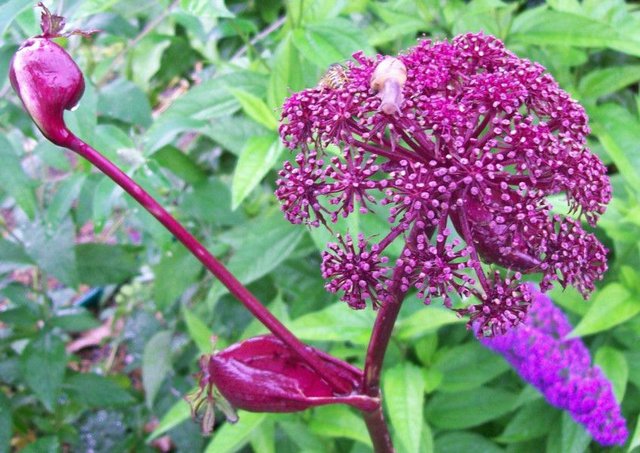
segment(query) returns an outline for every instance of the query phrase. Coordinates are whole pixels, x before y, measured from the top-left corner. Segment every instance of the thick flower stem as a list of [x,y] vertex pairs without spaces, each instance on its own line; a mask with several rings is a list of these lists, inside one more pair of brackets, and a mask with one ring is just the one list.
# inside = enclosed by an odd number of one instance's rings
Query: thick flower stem
[[341,382],[328,372],[322,361],[272,314],[268,311],[254,295],[236,279],[234,275],[219,261],[190,233],[152,197],[127,175],[114,164],[97,151],[70,132],[68,138],[62,145],[74,151],[89,161],[121,187],[137,201],[180,241],[212,274],[216,276],[241,303],[276,336],[283,341],[339,393],[344,393],[348,391]]
[[[401,290],[401,282],[404,275],[404,270],[403,266],[397,266],[394,271],[391,289],[391,295],[380,308],[376,318],[365,361],[363,393],[373,397],[380,397],[380,377],[385,354],[406,292]],[[364,414],[364,419],[376,453],[390,453],[395,451],[392,444],[390,435],[381,406],[375,411]]]

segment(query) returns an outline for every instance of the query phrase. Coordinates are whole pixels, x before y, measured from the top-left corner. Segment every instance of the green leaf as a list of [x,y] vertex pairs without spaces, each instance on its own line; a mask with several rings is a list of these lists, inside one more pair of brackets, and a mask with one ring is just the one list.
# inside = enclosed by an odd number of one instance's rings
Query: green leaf
[[241,411],[239,413],[239,421],[233,424],[226,423],[215,433],[213,439],[206,448],[205,453],[232,453],[238,451],[249,442],[255,431],[264,421],[268,414]]
[[173,103],[170,107],[158,117],[145,135],[145,153],[150,154],[171,142],[176,135],[187,130],[205,127],[208,121],[221,118],[227,118],[240,109],[240,103],[228,88],[233,88],[248,92],[256,96],[260,96],[264,93],[266,85],[266,76],[248,71],[239,71],[212,78],[192,88]]
[[296,29],[293,33],[293,42],[303,56],[320,68],[326,69],[332,64],[342,62],[351,58],[352,54],[360,49],[370,55],[373,50],[364,37],[363,33],[349,21],[341,18],[333,18],[324,22],[310,25],[303,29]]
[[56,192],[47,209],[46,216],[48,223],[55,224],[60,223],[68,213],[71,208],[73,203],[77,200],[87,176],[84,174],[76,173],[68,176],[66,180],[64,180]]
[[635,149],[636,144],[640,141],[640,120],[626,109],[619,105],[609,103],[589,109],[589,113],[592,119],[591,128],[625,180],[633,187],[640,187],[640,153],[629,151]]
[[299,69],[303,67],[299,53],[293,43],[292,33],[290,31],[279,44],[275,51],[273,59],[273,67],[270,76],[267,94],[268,103],[271,108],[279,108],[292,91],[297,91],[305,88],[303,73]]
[[249,194],[260,182],[263,178],[279,159],[283,149],[278,137],[268,136],[250,138],[238,160],[234,173],[232,185],[232,209],[235,210]]
[[342,342],[347,341],[357,345],[366,345],[369,340],[375,317],[374,313],[368,310],[359,311],[351,310],[344,302],[339,302],[319,311],[309,313],[296,319],[290,327],[297,336],[305,341],[319,341]]
[[100,93],[97,106],[99,115],[122,121],[129,124],[147,127],[151,124],[152,120],[151,115],[151,106],[144,92],[133,83],[123,78],[118,78],[103,88]]
[[539,45],[573,46],[591,48],[602,48],[607,47],[636,56],[640,56],[640,41],[631,37],[627,36],[620,32],[618,27],[577,14],[536,8],[518,16],[513,22],[509,36],[509,40],[516,43]]
[[46,272],[57,278],[68,286],[75,286],[77,282],[77,274],[75,250],[75,229],[71,219],[67,218],[66,220],[56,226],[55,229],[47,228],[39,223],[29,225],[26,229],[25,240],[24,244],[27,252],[40,267]]
[[538,399],[527,404],[518,410],[514,417],[512,417],[502,433],[495,440],[504,443],[516,443],[539,438],[545,436],[558,421],[559,415],[558,411],[549,405],[545,399]]
[[99,243],[76,244],[76,258],[78,269],[79,278],[81,282],[95,286],[101,286],[111,284],[119,284],[124,282],[137,274],[140,264],[137,260],[137,255],[138,249],[130,246],[114,245]]
[[636,422],[636,426],[633,434],[630,439],[629,448],[627,449],[627,453],[631,453],[632,451],[638,447],[640,447],[640,414],[639,414]]
[[56,311],[56,316],[49,320],[49,326],[58,327],[68,332],[80,332],[95,328],[100,326],[100,324],[88,310],[78,307],[80,308],[75,308],[60,310]]
[[33,182],[25,173],[23,170],[20,159],[14,150],[11,144],[4,135],[0,135],[0,161],[3,163],[0,166],[0,181],[2,181],[2,188],[14,198],[18,204],[31,219],[34,218],[37,208],[37,204],[32,186]]
[[63,386],[71,393],[73,398],[76,402],[92,408],[96,408],[129,405],[135,401],[133,397],[125,390],[111,379],[92,373],[85,373],[83,374],[76,374],[67,379]]
[[145,442],[150,443],[151,442],[173,428],[190,418],[191,414],[191,409],[188,403],[183,399],[179,399],[162,417],[153,432],[146,438]]
[[4,35],[7,29],[13,21],[16,16],[22,11],[33,4],[33,1],[29,0],[10,0],[0,6],[0,36]]
[[597,292],[588,311],[579,323],[568,336],[568,338],[574,338],[589,335],[609,329],[626,321],[640,312],[640,300],[629,292],[625,287],[618,283],[610,283]]
[[551,433],[547,439],[547,447],[546,451],[570,452],[581,453],[586,452],[591,440],[590,436],[583,426],[575,422],[568,413],[563,411],[561,418],[561,423],[556,423]]
[[186,182],[194,185],[205,181],[207,176],[205,171],[193,161],[189,155],[175,147],[171,146],[166,146],[153,154],[152,158],[157,161],[159,165],[167,169]]
[[212,347],[211,338],[212,334],[211,330],[200,317],[199,317],[192,311],[183,306],[182,313],[190,337],[198,347],[199,351],[203,354],[210,354],[212,351]]
[[43,329],[23,350],[20,360],[21,373],[24,380],[34,392],[38,398],[49,411],[53,410],[63,381],[66,367],[66,356],[64,343],[59,337]]
[[462,431],[449,431],[436,438],[435,443],[435,452],[440,453],[480,452],[485,453],[503,453],[504,451],[496,444],[492,442],[482,435],[470,432]]
[[312,452],[316,452],[320,453],[326,451],[325,444],[320,437],[316,436],[309,431],[309,426],[301,421],[293,421],[278,419],[278,426],[297,447],[298,447],[299,451]]
[[272,418],[267,417],[263,423],[255,430],[251,440],[251,446],[254,452],[269,453],[276,453],[275,428],[275,424]]
[[[171,45],[171,39],[166,35],[153,32],[144,36],[133,46],[128,54],[130,60],[132,80],[140,87],[146,91],[149,89],[149,84],[151,79],[158,71],[161,67],[162,57],[165,52]],[[131,107],[131,103],[123,103],[123,106]],[[148,105],[146,98],[143,102]],[[142,110],[139,113],[145,114]],[[115,99],[120,99],[116,95]]]
[[[175,244],[171,249],[163,255],[160,263],[153,267],[153,271],[155,276],[155,283],[153,289],[154,298],[157,305],[162,309],[168,308],[172,304],[194,283],[201,272],[202,266],[200,262],[181,244]],[[175,271],[179,268],[179,272]]]
[[588,98],[596,99],[613,93],[637,82],[640,80],[640,65],[624,65],[626,66],[608,67],[594,70],[587,74],[580,80],[579,91],[583,97]]
[[316,408],[309,423],[309,427],[312,432],[323,437],[352,439],[367,445],[371,446],[371,441],[364,422],[361,417],[355,414],[351,409],[346,406],[340,405],[333,405]]
[[0,238],[0,260],[4,263],[20,264],[25,265],[34,264],[33,259],[29,256],[21,245],[11,241],[4,239]]
[[421,370],[412,364],[406,363],[390,369],[384,373],[383,388],[384,399],[394,431],[401,444],[407,452],[416,452],[420,450],[421,444],[421,432],[423,425],[424,382]]
[[415,339],[436,331],[441,327],[452,324],[464,323],[466,320],[459,318],[453,311],[434,306],[427,306],[415,312],[409,317],[399,321],[396,326],[397,337],[403,340],[410,340]]
[[509,366],[501,357],[476,342],[471,342],[438,352],[433,367],[440,371],[445,377],[438,389],[444,392],[455,392],[477,388],[508,370]]
[[426,409],[426,417],[430,424],[445,429],[461,429],[476,426],[499,417],[513,410],[517,401],[517,395],[504,390],[485,387],[451,394],[437,393],[428,403]]
[[30,444],[20,451],[20,453],[60,453],[60,443],[56,436],[47,436],[41,438]]
[[239,89],[230,88],[230,92],[236,97],[246,115],[269,130],[276,131],[278,127],[278,120],[273,110],[271,110],[261,98],[250,93]]
[[149,408],[153,407],[153,402],[166,376],[172,368],[171,353],[171,345],[172,331],[165,330],[157,333],[151,338],[144,348],[142,363],[142,376],[143,386],[145,390],[145,397],[146,403]]
[[0,392],[0,453],[9,453],[11,450],[12,426],[12,419],[11,402],[3,392]]
[[601,368],[605,375],[611,381],[615,396],[618,402],[622,401],[624,396],[629,375],[629,367],[625,355],[618,350],[609,346],[602,346],[597,351],[594,359],[594,363]]
[[[293,252],[303,235],[304,230],[288,223],[282,216],[280,212],[275,210],[271,210],[240,227],[229,231],[225,238],[235,242],[234,246],[235,250],[227,265],[228,269],[244,284],[250,283],[267,274],[273,270]],[[227,292],[217,281],[210,291],[210,298],[214,300]]]

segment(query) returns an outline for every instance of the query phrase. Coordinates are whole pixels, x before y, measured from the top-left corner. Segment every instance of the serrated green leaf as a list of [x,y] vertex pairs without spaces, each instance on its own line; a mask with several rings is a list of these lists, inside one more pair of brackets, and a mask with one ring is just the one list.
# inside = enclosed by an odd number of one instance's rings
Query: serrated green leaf
[[568,338],[573,338],[590,335],[609,329],[626,321],[640,312],[640,300],[637,296],[630,293],[625,287],[618,283],[610,283],[597,292],[587,313],[573,330],[569,333]]
[[232,209],[235,210],[249,194],[260,182],[263,178],[279,159],[282,153],[283,147],[277,137],[269,136],[264,136],[260,137],[252,137],[247,143],[238,160],[234,173],[232,184]]
[[[151,124],[152,120],[151,115],[151,106],[144,92],[133,83],[123,78],[118,78],[107,85],[101,90],[98,100],[97,108],[100,115],[122,121],[129,124],[147,127]],[[165,48],[161,46],[161,52]],[[147,61],[145,56],[144,64]],[[136,61],[140,62],[140,58]],[[137,73],[136,77],[140,77]]]
[[412,364],[406,363],[390,369],[384,373],[383,386],[384,398],[394,432],[407,453],[420,451],[423,423],[424,382],[421,370]]
[[214,433],[213,438],[206,448],[205,453],[232,453],[239,450],[250,441],[251,437],[255,431],[264,421],[268,414],[261,413],[255,413],[239,411],[239,420],[235,423],[225,423],[219,430]]
[[49,411],[53,410],[63,381],[66,367],[66,356],[64,343],[60,338],[49,331],[43,330],[25,348],[20,358],[20,366],[23,379],[35,393],[38,398]]
[[629,367],[625,355],[615,348],[608,346],[604,346],[599,348],[594,357],[594,363],[600,367],[613,386],[613,391],[618,402],[622,401],[624,396],[629,375]]
[[166,146],[153,154],[152,158],[156,161],[163,167],[167,169],[185,181],[193,185],[201,183],[206,180],[207,174],[199,165],[195,163],[189,155],[175,147],[171,146]]
[[68,213],[74,203],[79,195],[83,185],[87,177],[85,174],[71,174],[59,187],[47,209],[46,218],[48,223],[56,224],[61,222]]
[[146,403],[149,408],[153,407],[153,402],[168,372],[172,369],[171,348],[172,331],[165,330],[157,333],[148,341],[144,348],[142,363],[142,380],[145,391],[145,397]]

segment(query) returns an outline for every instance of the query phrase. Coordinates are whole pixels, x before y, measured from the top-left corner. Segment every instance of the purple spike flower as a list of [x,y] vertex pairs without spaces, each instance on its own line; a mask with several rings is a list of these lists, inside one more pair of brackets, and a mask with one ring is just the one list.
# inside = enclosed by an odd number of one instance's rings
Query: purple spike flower
[[626,424],[612,390],[611,384],[598,367],[592,367],[589,352],[580,339],[564,339],[573,328],[562,311],[555,306],[550,298],[537,291],[531,286],[533,301],[527,318],[524,323],[504,334],[490,338],[482,338],[481,342],[490,349],[501,354],[515,369],[523,379],[538,389],[552,405],[569,411],[575,421],[585,426],[595,440],[603,445],[621,445],[625,443],[628,435]]
[[[586,298],[606,270],[606,248],[576,220],[552,215],[547,196],[564,192],[571,212],[594,226],[610,200],[611,190],[604,164],[587,148],[588,120],[584,109],[564,92],[542,66],[512,54],[497,38],[480,34],[464,34],[448,42],[423,41],[400,56],[367,58],[361,52],[336,75],[327,76],[316,87],[293,94],[283,106],[280,134],[285,145],[300,152],[294,163],[284,163],[276,193],[288,220],[313,226],[328,225],[356,211],[368,213],[376,202],[387,209],[390,231],[377,240],[376,256],[383,256],[388,246],[397,240],[406,243],[390,280],[383,272],[365,279],[361,271],[355,281],[366,284],[359,292],[348,280],[354,266],[350,259],[335,260],[325,278],[339,281],[327,284],[331,291],[342,289],[351,307],[362,308],[373,293],[390,293],[391,280],[398,280],[403,292],[414,286],[425,301],[441,296],[449,306],[452,294],[476,296],[481,302],[458,312],[471,315],[474,324],[481,323],[485,334],[500,332],[524,320],[530,300],[527,290],[519,281],[522,274],[540,273],[543,291],[555,283],[575,286]],[[505,267],[506,272],[485,271],[484,263]],[[326,156],[328,145],[336,156]],[[458,235],[446,234],[454,227]]]

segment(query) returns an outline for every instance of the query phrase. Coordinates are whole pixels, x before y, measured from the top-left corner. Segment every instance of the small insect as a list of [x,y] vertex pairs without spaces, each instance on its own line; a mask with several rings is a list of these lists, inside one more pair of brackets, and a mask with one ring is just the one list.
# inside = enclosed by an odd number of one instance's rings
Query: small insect
[[319,84],[320,88],[338,89],[342,88],[349,80],[346,74],[345,68],[340,64],[332,64],[320,79]]

